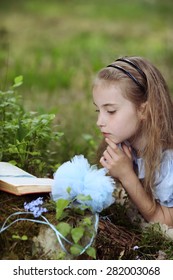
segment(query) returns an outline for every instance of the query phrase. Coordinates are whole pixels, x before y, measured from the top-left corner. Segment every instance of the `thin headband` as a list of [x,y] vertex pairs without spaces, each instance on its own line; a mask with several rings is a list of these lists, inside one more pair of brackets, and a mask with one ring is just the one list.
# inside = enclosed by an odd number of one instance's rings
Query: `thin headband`
[[143,76],[146,81],[147,81],[146,75],[145,74],[142,70],[142,69],[138,67],[135,63],[130,61],[129,59],[125,58],[120,58],[115,61],[121,61],[131,65],[133,67]]
[[123,68],[117,65],[109,64],[111,65],[106,66],[109,67],[110,67],[118,69],[122,71],[123,72],[133,80],[145,93],[145,88],[132,74]]

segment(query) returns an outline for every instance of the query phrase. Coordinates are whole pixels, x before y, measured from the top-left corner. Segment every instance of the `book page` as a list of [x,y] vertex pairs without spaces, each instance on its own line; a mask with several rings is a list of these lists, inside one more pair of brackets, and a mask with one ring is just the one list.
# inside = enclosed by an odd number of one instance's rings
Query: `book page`
[[31,186],[36,185],[41,186],[48,185],[46,186],[52,185],[54,180],[49,178],[40,178],[34,177],[36,178],[28,177],[2,177],[1,175],[0,180],[5,182],[14,186]]
[[0,162],[0,180],[2,176],[3,177],[7,176],[12,177],[10,176],[14,177],[16,176],[27,177],[31,177],[35,178],[37,177],[23,170],[22,169],[7,162]]

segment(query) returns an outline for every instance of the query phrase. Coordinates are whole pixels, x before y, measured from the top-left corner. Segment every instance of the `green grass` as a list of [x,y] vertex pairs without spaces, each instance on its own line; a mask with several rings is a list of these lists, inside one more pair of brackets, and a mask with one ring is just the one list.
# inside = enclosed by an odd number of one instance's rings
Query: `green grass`
[[65,160],[72,154],[79,152],[81,146],[81,152],[88,150],[86,141],[81,140],[81,135],[85,133],[92,135],[96,142],[99,138],[95,128],[95,118],[91,95],[92,81],[94,76],[99,69],[121,55],[138,55],[145,56],[158,66],[165,76],[171,89],[173,89],[173,82],[171,78],[171,70],[173,62],[172,39],[172,20],[173,5],[171,1],[136,1],[115,1],[111,0],[79,1],[54,1],[37,0],[15,1],[1,1],[0,17],[1,15],[0,30],[0,88],[8,87],[15,76],[22,74],[24,78],[24,84],[20,90],[22,94],[24,106],[30,110],[52,112],[57,113],[57,122],[65,133],[64,141],[68,146],[62,148],[61,159]]

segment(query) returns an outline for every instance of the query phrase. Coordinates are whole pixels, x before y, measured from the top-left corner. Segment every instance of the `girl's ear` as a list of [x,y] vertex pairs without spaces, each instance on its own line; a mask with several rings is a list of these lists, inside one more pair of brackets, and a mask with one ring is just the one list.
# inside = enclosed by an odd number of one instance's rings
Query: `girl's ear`
[[148,103],[148,101],[145,102],[141,104],[139,110],[138,108],[139,117],[141,120],[145,120],[147,115]]

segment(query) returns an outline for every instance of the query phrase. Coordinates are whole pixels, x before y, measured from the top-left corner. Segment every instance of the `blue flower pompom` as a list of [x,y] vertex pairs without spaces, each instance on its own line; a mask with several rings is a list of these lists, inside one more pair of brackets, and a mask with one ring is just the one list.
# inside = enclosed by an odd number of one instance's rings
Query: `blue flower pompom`
[[[64,163],[57,170],[54,175],[54,182],[52,188],[52,197],[55,201],[61,198],[66,199],[74,199],[77,195],[81,194],[86,196],[90,195],[93,200],[80,201],[80,203],[91,207],[93,212],[100,212],[104,209],[111,205],[116,200],[113,196],[113,192],[115,188],[115,183],[112,177],[106,175],[107,171],[105,168],[98,169],[96,165],[90,166],[88,161],[83,155],[79,155],[72,158],[72,160]],[[67,191],[70,187],[70,192]]]

